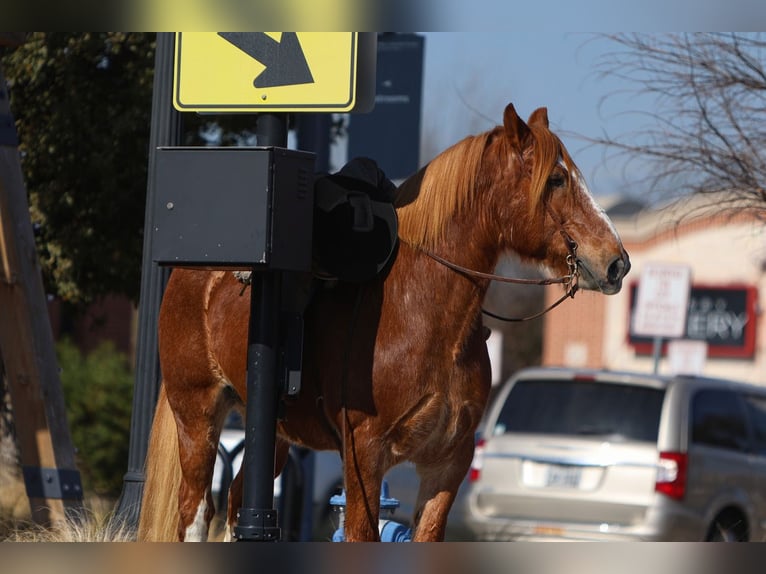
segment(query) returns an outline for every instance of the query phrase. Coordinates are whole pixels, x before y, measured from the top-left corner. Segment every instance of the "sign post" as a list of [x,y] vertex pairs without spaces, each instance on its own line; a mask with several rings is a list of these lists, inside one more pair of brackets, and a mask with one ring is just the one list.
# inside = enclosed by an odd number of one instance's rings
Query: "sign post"
[[[420,145],[424,42],[423,36],[413,34],[385,33],[378,36],[378,48],[376,80],[375,108],[373,112],[351,117],[348,129],[348,157],[372,157],[391,180],[403,180],[418,170]],[[394,140],[397,145],[390,145]]]
[[[144,483],[144,463],[147,452],[153,414],[160,385],[161,376],[158,358],[157,324],[161,298],[171,270],[159,267],[151,258],[154,237],[152,233],[144,233],[139,307],[139,314],[134,389],[131,421],[128,465],[116,513],[125,524],[136,526],[138,522]],[[151,127],[149,142],[149,175],[153,172],[157,157],[157,148],[179,145],[181,141],[182,120],[181,115],[171,104],[172,89],[173,33],[158,33],[156,45]],[[144,229],[153,229],[155,213],[152,208],[156,191],[153,177],[148,177]]]
[[[245,416],[245,447],[243,461],[244,482],[242,507],[238,509],[237,522],[234,532],[235,539],[243,541],[271,541],[280,539],[277,511],[273,507],[273,486],[279,378],[277,374],[277,359],[279,352],[279,311],[281,307],[280,297],[282,273],[275,269],[260,270],[253,266],[251,277],[250,313],[248,335],[246,381],[247,396]],[[287,147],[287,118],[285,114],[263,114],[258,117],[256,128],[257,145],[262,146]]]
[[654,338],[653,352],[654,364],[654,374],[658,373],[663,338],[679,338],[685,333],[691,277],[691,267],[682,265],[651,263],[646,265],[642,271],[637,294],[637,300],[632,323],[632,333],[641,336],[649,336]]

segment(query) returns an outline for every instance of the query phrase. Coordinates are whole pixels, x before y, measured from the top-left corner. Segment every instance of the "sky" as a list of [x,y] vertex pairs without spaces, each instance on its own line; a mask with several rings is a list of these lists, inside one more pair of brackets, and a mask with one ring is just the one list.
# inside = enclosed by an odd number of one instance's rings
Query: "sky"
[[612,136],[627,134],[643,126],[637,116],[629,112],[646,109],[653,104],[650,100],[633,95],[619,93],[622,86],[610,78],[599,77],[594,63],[614,44],[593,34],[568,32],[541,33],[537,30],[509,32],[425,32],[423,92],[421,135],[421,164],[429,161],[435,154],[469,134],[484,131],[502,122],[503,109],[511,101],[524,120],[538,107],[547,106],[551,127],[562,139],[586,178],[593,193],[598,196],[610,196],[627,192],[640,193],[632,184],[631,174],[624,174],[619,159],[605,159],[604,149],[590,145],[577,136],[597,136],[607,131]]

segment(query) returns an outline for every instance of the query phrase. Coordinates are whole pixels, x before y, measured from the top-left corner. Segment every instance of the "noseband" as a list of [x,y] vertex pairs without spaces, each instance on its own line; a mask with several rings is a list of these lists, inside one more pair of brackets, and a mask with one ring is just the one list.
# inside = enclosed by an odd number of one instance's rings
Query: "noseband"
[[512,278],[474,270],[461,266],[427,250],[421,251],[439,263],[453,270],[466,276],[506,283],[529,285],[538,285],[542,286],[556,284],[562,284],[566,286],[566,292],[556,301],[544,310],[529,316],[518,318],[501,316],[482,308],[484,314],[499,320],[509,322],[521,322],[539,318],[559,305],[568,298],[573,298],[578,289],[579,267],[576,253],[578,245],[564,229],[562,223],[547,210],[552,219],[558,224],[559,231],[562,236],[568,251],[566,258],[569,274],[557,278],[534,279]]

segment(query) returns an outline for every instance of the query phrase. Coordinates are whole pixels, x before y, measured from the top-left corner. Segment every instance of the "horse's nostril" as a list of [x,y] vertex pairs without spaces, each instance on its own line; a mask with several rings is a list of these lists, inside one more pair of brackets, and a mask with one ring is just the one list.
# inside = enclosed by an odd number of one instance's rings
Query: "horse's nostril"
[[618,257],[609,265],[607,272],[607,278],[612,283],[616,283],[622,279],[627,273],[630,268],[630,264],[627,258]]

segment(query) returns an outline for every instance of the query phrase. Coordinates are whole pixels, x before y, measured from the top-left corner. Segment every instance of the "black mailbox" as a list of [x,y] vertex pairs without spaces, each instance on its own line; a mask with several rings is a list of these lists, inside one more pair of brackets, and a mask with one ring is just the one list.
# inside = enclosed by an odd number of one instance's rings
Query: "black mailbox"
[[310,271],[312,247],[314,153],[274,147],[168,147],[157,149],[154,168],[155,188],[152,259],[161,265],[214,268],[258,267],[290,271]]

